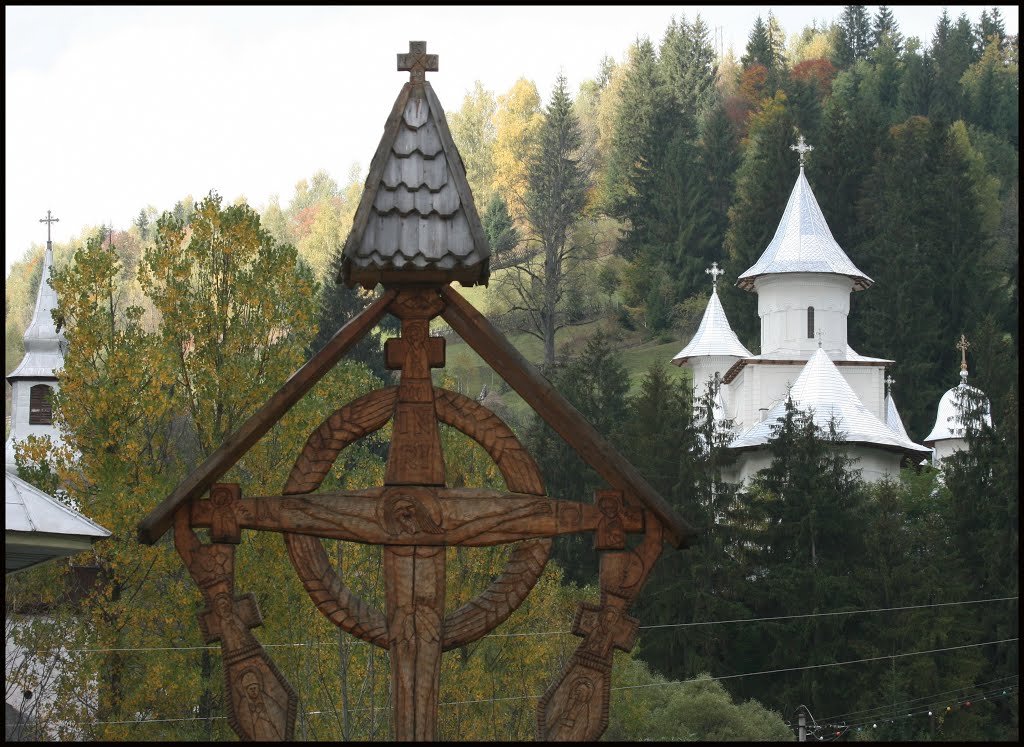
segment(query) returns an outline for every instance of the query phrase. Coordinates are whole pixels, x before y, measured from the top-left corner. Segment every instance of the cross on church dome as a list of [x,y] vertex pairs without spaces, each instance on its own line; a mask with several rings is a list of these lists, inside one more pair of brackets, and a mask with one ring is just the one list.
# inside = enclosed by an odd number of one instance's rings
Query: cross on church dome
[[717,278],[725,274],[724,271],[718,268],[717,262],[713,262],[711,268],[705,270],[706,274],[712,275],[713,287],[716,291],[717,288]]
[[801,168],[803,168],[805,154],[814,150],[813,146],[807,144],[803,135],[801,134],[798,138],[798,145],[790,145],[790,149],[798,152],[799,154]]
[[970,344],[963,333],[962,333],[959,340],[955,346],[962,354],[960,377],[966,382],[968,372],[966,358],[966,351],[970,346]]
[[40,219],[39,218],[39,222],[43,223],[47,223],[47,242],[50,243],[51,241],[51,233],[50,231],[52,223],[59,222],[59,218],[52,217],[51,211],[48,209],[46,218]]
[[409,41],[409,53],[398,53],[397,57],[398,71],[410,71],[410,83],[424,83],[426,71],[436,72],[439,68],[439,59],[437,54],[426,54],[426,41]]

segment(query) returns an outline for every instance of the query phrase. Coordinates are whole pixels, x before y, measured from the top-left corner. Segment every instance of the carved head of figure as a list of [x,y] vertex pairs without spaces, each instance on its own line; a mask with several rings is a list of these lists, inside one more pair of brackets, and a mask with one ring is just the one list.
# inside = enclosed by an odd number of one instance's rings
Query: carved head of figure
[[241,675],[239,680],[246,695],[252,701],[257,701],[261,696],[263,689],[262,675],[258,669],[251,667],[244,670]]
[[416,534],[421,532],[438,533],[443,530],[436,524],[420,501],[413,497],[406,495],[398,494],[389,497],[386,502],[384,514],[387,532],[392,536],[397,536],[409,534]]
[[602,609],[600,616],[600,626],[606,629],[610,629],[616,622],[619,616],[619,612],[615,607],[607,606]]
[[210,501],[217,507],[225,507],[231,504],[233,497],[229,489],[223,487],[219,487],[212,490],[210,494]]
[[602,514],[609,518],[613,518],[619,514],[619,506],[618,502],[613,496],[603,495],[598,498],[598,506]]
[[226,592],[222,592],[217,594],[213,602],[214,609],[219,617],[224,618],[233,613],[233,602],[230,595]]

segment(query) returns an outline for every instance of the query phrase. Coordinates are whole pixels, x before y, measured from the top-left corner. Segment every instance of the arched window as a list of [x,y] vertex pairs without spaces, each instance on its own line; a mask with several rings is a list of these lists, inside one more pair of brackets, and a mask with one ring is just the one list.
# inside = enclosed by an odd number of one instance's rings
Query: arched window
[[814,307],[809,306],[807,310],[807,339],[814,339]]
[[30,403],[29,424],[36,425],[52,425],[52,411],[50,399],[52,392],[51,386],[43,384],[34,385],[30,390]]

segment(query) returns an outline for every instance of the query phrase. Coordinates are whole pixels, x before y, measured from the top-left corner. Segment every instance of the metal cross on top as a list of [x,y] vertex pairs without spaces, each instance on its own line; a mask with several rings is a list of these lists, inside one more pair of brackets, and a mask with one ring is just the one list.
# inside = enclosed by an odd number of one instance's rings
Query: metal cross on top
[[398,53],[397,57],[398,71],[410,71],[410,83],[424,83],[426,71],[435,72],[439,70],[439,59],[437,54],[426,54],[426,41],[409,41],[409,53]]
[[963,333],[962,333],[958,342],[955,347],[962,352],[961,371],[961,376],[966,378],[967,372],[966,351],[970,346],[970,344]]
[[798,145],[790,145],[790,149],[798,152],[799,154],[801,168],[803,168],[805,154],[814,150],[813,146],[807,144],[803,135],[801,134],[798,138]]
[[888,373],[883,383],[886,385],[886,392],[891,395],[891,388],[895,381],[896,380],[891,377]]
[[717,281],[719,277],[725,274],[724,271],[718,268],[717,262],[713,262],[711,268],[705,270],[706,274],[712,275],[713,287],[717,291]]
[[39,219],[39,222],[47,223],[47,242],[50,243],[51,241],[51,236],[50,231],[52,223],[59,222],[59,218],[52,217],[51,211],[48,209],[46,218],[42,219]]

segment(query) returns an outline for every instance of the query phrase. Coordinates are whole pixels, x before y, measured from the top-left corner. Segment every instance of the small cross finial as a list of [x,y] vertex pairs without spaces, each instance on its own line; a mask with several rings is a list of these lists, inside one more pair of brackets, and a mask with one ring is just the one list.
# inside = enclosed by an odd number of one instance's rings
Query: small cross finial
[[823,340],[823,328],[819,327],[817,331],[818,345],[819,348],[823,347],[822,346]]
[[970,346],[970,344],[963,333],[962,333],[958,342],[955,347],[961,351],[962,355],[961,368],[961,372],[960,374],[963,379],[967,379],[967,371],[968,373],[966,358],[966,351]]
[[799,154],[801,168],[803,168],[805,154],[814,150],[813,146],[807,144],[803,135],[801,134],[798,138],[798,145],[790,145],[790,149],[798,152]]
[[893,379],[889,373],[886,377],[884,381],[886,386],[886,390],[887,394],[891,394],[891,388],[893,383],[895,383],[895,379]]
[[427,42],[423,41],[409,41],[409,53],[398,53],[397,57],[398,71],[410,71],[410,82],[422,84],[425,80],[425,71],[436,72],[439,68],[438,55],[426,53]]
[[60,222],[58,218],[52,217],[51,211],[48,209],[46,218],[42,219],[39,219],[39,222],[47,223],[47,244],[51,243],[51,224],[56,222]]
[[712,267],[705,270],[706,274],[712,275],[713,287],[716,291],[717,288],[717,281],[718,277],[724,275],[724,270],[719,269],[716,261],[712,263]]

